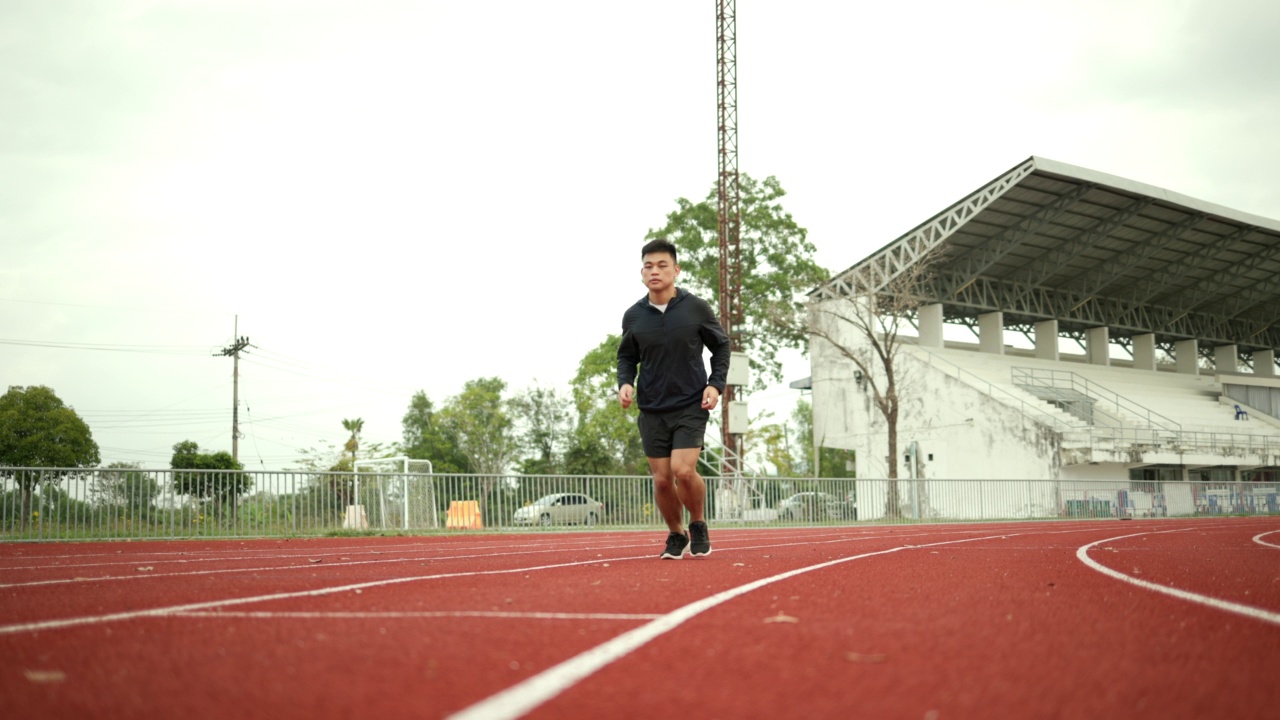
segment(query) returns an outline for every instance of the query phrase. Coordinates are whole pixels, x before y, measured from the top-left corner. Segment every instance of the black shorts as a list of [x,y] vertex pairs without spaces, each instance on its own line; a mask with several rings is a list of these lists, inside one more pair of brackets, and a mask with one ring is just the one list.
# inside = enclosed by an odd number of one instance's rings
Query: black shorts
[[646,457],[655,458],[670,458],[673,449],[702,448],[709,415],[709,411],[695,404],[683,409],[660,413],[650,413],[641,411],[637,420]]

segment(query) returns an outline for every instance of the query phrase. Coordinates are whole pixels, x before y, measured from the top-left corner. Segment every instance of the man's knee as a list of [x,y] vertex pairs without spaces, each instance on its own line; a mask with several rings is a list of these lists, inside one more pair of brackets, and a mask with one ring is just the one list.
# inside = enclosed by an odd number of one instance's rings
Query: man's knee
[[694,480],[697,476],[696,462],[691,464],[673,465],[672,474],[677,482],[682,483],[686,483]]
[[668,491],[674,489],[676,480],[676,476],[673,472],[659,473],[654,472],[653,477],[654,487],[656,491],[661,492]]

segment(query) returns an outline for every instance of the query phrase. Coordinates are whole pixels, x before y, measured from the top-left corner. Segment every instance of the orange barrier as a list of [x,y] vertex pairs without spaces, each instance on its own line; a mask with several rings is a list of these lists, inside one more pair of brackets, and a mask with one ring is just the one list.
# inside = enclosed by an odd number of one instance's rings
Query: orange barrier
[[477,501],[451,501],[447,512],[446,529],[483,529],[483,524]]

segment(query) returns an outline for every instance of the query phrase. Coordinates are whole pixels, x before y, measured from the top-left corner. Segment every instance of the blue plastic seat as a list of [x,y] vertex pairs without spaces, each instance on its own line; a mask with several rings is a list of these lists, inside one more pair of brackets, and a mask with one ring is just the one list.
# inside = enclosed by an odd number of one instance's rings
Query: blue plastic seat
[[1240,419],[1248,420],[1249,418],[1248,413],[1237,404],[1234,406],[1236,411],[1235,420],[1242,420]]

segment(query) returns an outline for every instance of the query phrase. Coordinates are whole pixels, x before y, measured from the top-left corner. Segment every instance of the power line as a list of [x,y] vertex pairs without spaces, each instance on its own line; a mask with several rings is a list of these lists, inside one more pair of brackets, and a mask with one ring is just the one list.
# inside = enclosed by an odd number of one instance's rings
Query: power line
[[207,347],[195,346],[167,345],[147,345],[92,343],[84,343],[14,339],[6,339],[0,338],[0,344],[30,347],[121,352],[176,355],[202,355],[207,352]]

